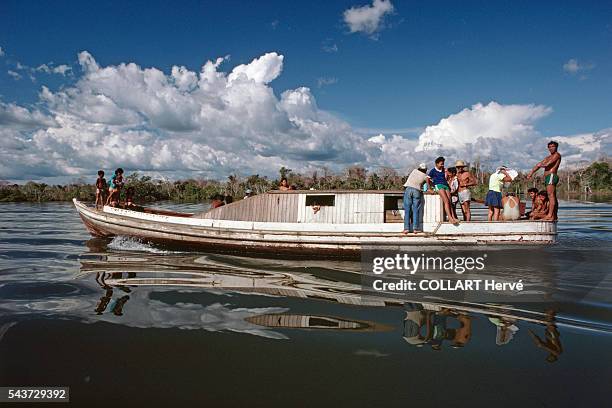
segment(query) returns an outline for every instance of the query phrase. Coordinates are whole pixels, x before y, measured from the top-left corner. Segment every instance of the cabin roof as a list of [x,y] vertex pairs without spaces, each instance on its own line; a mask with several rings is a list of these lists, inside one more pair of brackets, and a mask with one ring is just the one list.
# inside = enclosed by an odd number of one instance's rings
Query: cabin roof
[[289,190],[285,191],[275,190],[271,190],[266,193],[273,194],[403,194],[403,191],[399,190]]

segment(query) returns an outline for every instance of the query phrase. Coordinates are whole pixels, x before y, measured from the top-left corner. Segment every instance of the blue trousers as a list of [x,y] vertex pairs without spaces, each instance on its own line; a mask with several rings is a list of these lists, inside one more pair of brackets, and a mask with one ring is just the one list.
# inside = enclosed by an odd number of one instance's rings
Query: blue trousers
[[412,232],[415,230],[422,231],[422,224],[421,211],[423,203],[423,199],[422,192],[412,187],[406,187],[403,200],[404,214],[404,229]]

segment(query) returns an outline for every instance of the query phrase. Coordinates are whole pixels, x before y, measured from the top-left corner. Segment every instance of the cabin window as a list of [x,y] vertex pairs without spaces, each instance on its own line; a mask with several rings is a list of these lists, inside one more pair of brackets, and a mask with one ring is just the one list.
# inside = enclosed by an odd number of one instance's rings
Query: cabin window
[[384,223],[402,223],[403,219],[400,212],[403,208],[403,196],[397,195],[385,195],[384,200]]
[[309,326],[328,327],[338,327],[340,322],[329,319],[328,319],[321,317],[312,316],[309,320]]
[[335,206],[335,195],[306,195],[306,206]]
[[396,210],[403,209],[403,196],[394,196],[386,195],[384,198],[384,210]]

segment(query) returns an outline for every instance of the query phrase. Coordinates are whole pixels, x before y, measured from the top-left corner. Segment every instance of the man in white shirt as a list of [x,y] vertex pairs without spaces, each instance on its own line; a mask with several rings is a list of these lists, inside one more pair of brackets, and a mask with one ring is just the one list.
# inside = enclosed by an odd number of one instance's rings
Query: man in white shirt
[[404,227],[403,234],[422,232],[422,227],[421,210],[423,203],[423,196],[422,189],[423,185],[430,177],[426,174],[427,168],[426,163],[421,163],[418,168],[412,171],[404,185],[405,189],[403,201],[404,213]]

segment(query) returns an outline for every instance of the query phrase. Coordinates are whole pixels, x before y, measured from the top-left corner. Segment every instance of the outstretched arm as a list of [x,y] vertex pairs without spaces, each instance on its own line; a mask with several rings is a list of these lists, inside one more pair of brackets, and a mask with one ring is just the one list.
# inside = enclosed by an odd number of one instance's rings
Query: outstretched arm
[[546,166],[544,163],[545,160],[543,160],[535,165],[534,167],[527,176],[527,179],[530,179],[533,175],[534,173],[538,171],[539,168],[542,168]]
[[534,173],[538,171],[539,168],[544,168],[548,166],[558,159],[558,153],[554,153],[556,154],[551,155],[540,162],[536,164],[527,177],[528,179],[532,177]]

